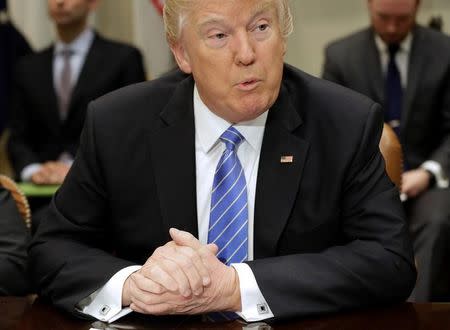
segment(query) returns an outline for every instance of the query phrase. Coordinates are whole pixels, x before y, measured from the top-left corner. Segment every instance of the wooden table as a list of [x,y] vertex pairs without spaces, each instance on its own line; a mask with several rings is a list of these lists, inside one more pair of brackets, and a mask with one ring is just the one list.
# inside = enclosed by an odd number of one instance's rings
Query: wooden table
[[450,329],[450,303],[417,304],[405,303],[395,306],[357,311],[305,319],[298,319],[269,325],[261,324],[252,324],[246,325],[238,321],[216,324],[202,322],[198,317],[155,317],[139,315],[134,313],[110,325],[104,323],[80,320],[59,311],[50,305],[38,300],[34,301],[28,298],[16,297],[0,297],[0,329],[37,330],[88,330],[92,328],[109,330],[132,329],[166,329],[170,328],[189,329],[242,329],[265,330],[272,329],[325,330],[351,330],[355,329],[372,330],[385,330],[389,329],[402,330],[433,330]]

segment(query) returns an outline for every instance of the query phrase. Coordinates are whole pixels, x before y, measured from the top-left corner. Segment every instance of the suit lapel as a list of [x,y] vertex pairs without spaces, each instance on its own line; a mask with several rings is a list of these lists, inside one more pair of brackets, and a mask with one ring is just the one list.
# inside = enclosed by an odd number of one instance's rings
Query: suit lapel
[[45,89],[42,95],[44,99],[48,100],[49,104],[48,115],[48,127],[49,127],[58,131],[61,125],[59,113],[59,106],[57,93],[55,89],[55,83],[53,78],[54,74],[53,65],[54,51],[54,47],[50,47],[46,52],[43,58],[44,62],[42,68],[42,81],[40,86]]
[[[264,135],[259,165],[256,192],[254,228],[254,259],[276,255],[277,243],[285,226],[292,208],[297,198],[297,194],[309,145],[306,141],[294,135],[294,131],[302,122],[297,110],[291,104],[287,90],[282,87],[278,99],[269,112]],[[285,163],[281,162],[282,156],[288,156]],[[288,160],[292,155],[292,163]]]
[[411,47],[408,68],[408,78],[407,85],[404,97],[403,107],[402,112],[402,128],[404,129],[407,125],[408,118],[410,114],[410,110],[412,107],[412,102],[420,81],[421,72],[425,66],[425,64],[427,61],[426,50],[421,48],[421,43],[422,35],[419,28],[416,28],[413,34],[413,41]]
[[102,50],[102,42],[101,37],[95,34],[92,44],[86,56],[85,61],[82,67],[78,78],[72,92],[67,119],[73,114],[74,109],[76,109],[76,102],[81,99],[80,95],[81,97],[84,88],[92,88],[92,77],[94,77],[98,74],[98,70],[101,66],[102,61],[104,61],[105,54]]
[[176,89],[170,101],[161,113],[161,128],[150,137],[150,144],[152,160],[160,203],[163,220],[168,229],[172,227],[187,231],[198,237],[198,232],[196,198],[195,138],[193,106],[193,79],[189,77],[181,82]]
[[374,99],[384,105],[384,80],[382,71],[381,66],[379,53],[375,41],[373,31],[369,28],[367,35],[367,41],[366,43],[368,48],[367,52],[362,52],[362,56],[367,56],[367,61],[363,59],[362,63],[367,63],[365,70],[367,70],[367,77],[371,77],[369,81],[371,91],[370,95],[374,95]]

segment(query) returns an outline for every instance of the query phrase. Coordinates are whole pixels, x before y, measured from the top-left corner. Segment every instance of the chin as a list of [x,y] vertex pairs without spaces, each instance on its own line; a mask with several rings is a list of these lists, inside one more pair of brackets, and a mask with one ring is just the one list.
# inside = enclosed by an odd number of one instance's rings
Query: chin
[[254,106],[252,107],[246,107],[238,114],[239,118],[236,122],[243,122],[255,119],[256,118],[265,112],[268,108],[261,106]]

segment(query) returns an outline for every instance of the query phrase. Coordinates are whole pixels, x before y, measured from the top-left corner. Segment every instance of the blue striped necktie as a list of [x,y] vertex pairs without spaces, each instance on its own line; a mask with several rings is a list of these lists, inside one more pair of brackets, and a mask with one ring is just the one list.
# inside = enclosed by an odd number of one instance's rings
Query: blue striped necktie
[[211,198],[210,218],[208,234],[208,243],[215,243],[219,249],[217,256],[220,261],[227,265],[243,262],[248,259],[248,222],[247,189],[244,171],[238,158],[237,153],[237,148],[244,138],[232,125],[220,137],[221,141],[225,143],[226,148],[223,153],[217,166],[213,182]]
[[[230,126],[220,137],[221,141],[225,144],[226,148],[223,153],[216,168],[212,189],[209,227],[208,234],[208,243],[215,243],[219,249],[217,256],[220,261],[227,265],[234,263],[239,263],[248,259],[248,222],[247,189],[244,171],[238,158],[237,153],[237,148],[244,138],[234,127]],[[207,319],[214,322],[229,321],[238,318],[238,314],[231,312],[216,312],[207,314]]]

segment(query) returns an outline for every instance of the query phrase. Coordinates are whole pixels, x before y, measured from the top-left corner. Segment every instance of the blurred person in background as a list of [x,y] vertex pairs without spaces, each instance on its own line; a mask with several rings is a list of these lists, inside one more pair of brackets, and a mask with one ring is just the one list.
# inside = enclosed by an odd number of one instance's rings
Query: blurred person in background
[[14,65],[21,56],[32,53],[32,51],[27,41],[15,27],[10,20],[6,0],[0,0],[0,173],[4,174],[11,175],[11,170],[9,161],[6,150],[6,142],[8,138],[7,130],[4,129],[8,126],[9,117],[10,99],[12,81],[13,69]]
[[145,80],[145,73],[141,54],[136,48],[104,38],[87,25],[88,15],[97,7],[99,0],[48,0],[48,12],[56,28],[57,39],[53,45],[33,55],[24,57],[18,64],[15,71],[11,105],[11,135],[8,148],[16,175],[22,181],[30,181],[37,184],[60,184],[64,179],[72,163],[76,152],[88,102],[102,95],[127,85]]
[[450,40],[448,36],[415,23],[420,0],[368,0],[368,8],[372,26],[332,43],[326,48],[323,77],[366,95],[384,106],[384,118],[393,128],[398,135],[404,151],[404,168],[401,193],[406,200],[404,204],[413,240],[418,271],[418,281],[410,300],[419,301],[450,299],[450,198],[448,176],[450,172]]

